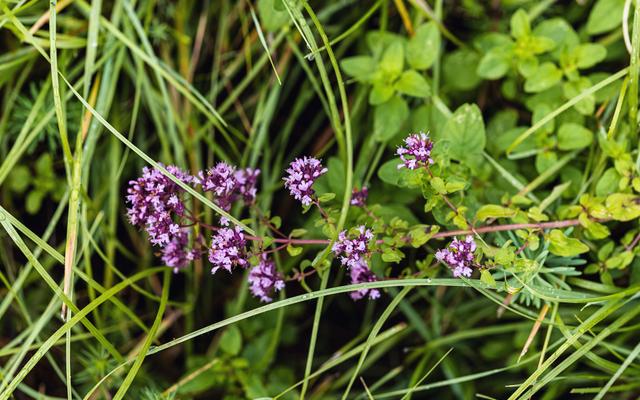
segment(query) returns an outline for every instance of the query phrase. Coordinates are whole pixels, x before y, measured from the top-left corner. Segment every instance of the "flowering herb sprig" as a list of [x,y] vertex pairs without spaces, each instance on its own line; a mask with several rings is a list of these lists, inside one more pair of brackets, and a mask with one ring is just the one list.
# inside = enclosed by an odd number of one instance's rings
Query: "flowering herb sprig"
[[[192,175],[174,166],[166,166],[167,170],[181,181],[212,196],[214,202],[224,210],[230,212],[234,203],[249,206],[260,216],[258,223],[276,237],[256,237],[248,235],[238,226],[229,226],[229,221],[221,217],[218,226],[207,225],[189,210],[185,201],[185,191],[157,169],[144,168],[141,178],[130,181],[127,198],[129,221],[146,231],[152,244],[159,248],[162,261],[177,272],[186,268],[193,261],[206,255],[212,266],[211,272],[216,273],[220,268],[230,272],[249,269],[248,277],[250,292],[263,302],[272,301],[274,294],[284,289],[286,280],[296,280],[297,274],[288,279],[280,272],[270,255],[285,248],[293,256],[299,254],[300,249],[291,246],[324,245],[331,243],[331,239],[307,239],[299,237],[307,231],[297,230],[288,235],[280,231],[280,217],[270,218],[256,207],[257,185],[260,169],[240,169],[221,161],[212,168]],[[375,282],[380,278],[370,269],[372,253],[381,252],[383,262],[398,262],[404,256],[400,248],[410,245],[418,248],[432,238],[443,237],[455,237],[447,247],[436,251],[434,258],[449,268],[454,277],[470,277],[474,269],[482,267],[476,254],[476,242],[472,235],[503,230],[530,229],[540,230],[580,225],[580,219],[561,221],[512,224],[505,226],[490,226],[443,232],[426,225],[418,225],[411,230],[407,222],[395,217],[387,224],[367,206],[368,187],[352,190],[350,205],[365,212],[356,213],[374,227],[370,230],[364,224],[339,232],[331,248],[333,255],[346,270],[352,284]],[[286,171],[284,185],[291,195],[306,207],[316,206],[327,223],[335,228],[320,204],[324,197],[332,198],[331,194],[317,195],[314,186],[317,180],[328,171],[317,158],[303,157],[294,160]],[[432,156],[433,143],[426,133],[408,135],[397,152],[401,162],[397,167],[413,170],[421,169],[428,172],[428,179],[435,179],[429,167],[434,163]],[[350,295],[355,300],[364,298],[375,299],[380,297],[381,291],[372,287],[353,291]],[[435,190],[457,214],[457,209],[441,190]],[[209,241],[203,233],[207,230],[211,232]],[[330,229],[325,232],[330,238],[333,233]],[[376,234],[385,237],[376,241]]]

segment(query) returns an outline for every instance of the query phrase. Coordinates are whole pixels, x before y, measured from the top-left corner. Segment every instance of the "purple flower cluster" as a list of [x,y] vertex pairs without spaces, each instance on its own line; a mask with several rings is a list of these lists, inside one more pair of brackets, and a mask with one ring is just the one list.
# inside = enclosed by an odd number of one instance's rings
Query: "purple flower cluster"
[[[182,197],[184,190],[169,178],[161,173],[158,169],[144,167],[142,176],[129,182],[127,201],[129,205],[127,212],[131,223],[146,230],[151,243],[162,248],[162,260],[176,271],[184,267],[197,256],[197,251],[189,247],[189,232],[180,226],[187,223],[184,219],[185,207]],[[194,184],[196,178],[175,166],[171,165],[166,167],[167,171],[186,184]]]
[[[369,253],[368,244],[374,237],[373,233],[364,226],[361,226],[357,228],[359,233],[355,238],[349,238],[346,231],[340,232],[338,239],[333,245],[332,250],[335,255],[340,257],[341,264],[349,269],[350,276],[352,284],[371,282],[377,281],[374,273],[369,269],[367,261],[369,257]],[[361,299],[368,294],[370,299],[375,299],[380,296],[380,292],[376,289],[361,289],[351,293],[351,297],[355,300]]]
[[405,167],[409,169],[414,170],[422,166],[428,166],[434,162],[430,155],[433,147],[433,143],[427,134],[421,132],[418,134],[412,134],[404,139],[405,147],[398,147],[396,154],[399,155],[403,163],[398,165],[398,169]]
[[[238,170],[234,167],[224,162],[219,162],[216,166],[206,171],[199,171],[196,183],[200,184],[204,192],[213,192],[215,196],[215,201],[217,205],[225,211],[229,211],[233,202],[241,198],[247,204],[251,204],[255,200],[256,194],[256,190],[257,178],[260,173],[259,169],[246,168]],[[221,218],[221,222],[224,226],[228,224],[227,218]]]
[[315,192],[312,188],[313,183],[322,175],[326,173],[328,169],[323,167],[319,159],[304,156],[301,160],[300,158],[294,160],[286,171],[288,175],[283,179],[285,187],[289,190],[291,194],[296,200],[300,200],[303,205],[308,206],[313,202],[313,196]]
[[211,272],[215,273],[218,269],[223,268],[229,272],[232,272],[232,268],[237,266],[245,268],[248,264],[248,258],[245,247],[246,245],[246,240],[241,228],[237,226],[233,228],[220,228],[212,238],[208,259],[213,265]]
[[[160,246],[167,245],[179,231],[179,225],[174,221],[174,217],[181,215],[184,211],[184,204],[181,198],[184,190],[169,178],[162,174],[159,170],[145,167],[142,176],[129,182],[127,201],[129,205],[127,212],[131,223],[145,229],[148,233],[152,244]],[[185,183],[191,184],[195,178],[174,166],[169,166],[165,168]]]
[[350,199],[350,204],[357,207],[365,207],[367,198],[368,196],[368,188],[364,186],[363,186],[361,190],[355,189],[352,192],[351,201]]
[[468,235],[463,241],[457,239],[457,238],[452,241],[447,249],[441,249],[436,254],[436,259],[447,264],[451,268],[454,277],[462,277],[460,276],[470,277],[472,273],[472,269],[474,257],[474,252],[476,249],[476,244],[472,236]]
[[282,275],[276,270],[274,262],[270,260],[263,254],[258,264],[250,270],[248,281],[251,285],[250,290],[252,294],[263,302],[271,302],[273,293],[282,290],[285,285]]
[[173,238],[162,250],[162,261],[168,266],[173,268],[176,273],[181,269],[185,267],[198,256],[198,252],[193,249],[189,249],[189,232],[185,229],[181,229]]

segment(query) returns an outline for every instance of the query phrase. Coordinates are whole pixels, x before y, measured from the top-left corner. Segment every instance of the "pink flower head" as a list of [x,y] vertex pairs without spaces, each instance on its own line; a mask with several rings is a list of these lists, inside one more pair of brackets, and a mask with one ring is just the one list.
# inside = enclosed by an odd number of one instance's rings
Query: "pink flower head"
[[237,266],[245,268],[248,264],[247,256],[245,247],[246,241],[241,228],[237,226],[233,228],[220,228],[213,237],[209,251],[209,260],[213,265],[211,272],[215,273],[219,268],[223,268],[231,273],[233,268]]
[[162,261],[168,266],[173,268],[176,273],[181,269],[185,267],[199,255],[195,249],[189,249],[189,240],[188,242],[189,235],[187,230],[181,229],[173,238],[162,250]]
[[271,302],[273,293],[281,290],[285,287],[285,283],[281,274],[277,272],[274,261],[270,260],[263,254],[258,264],[250,270],[248,281],[251,285],[250,290],[252,294],[263,302]]
[[402,163],[398,165],[398,169],[405,167],[409,169],[414,170],[422,166],[428,166],[434,162],[430,155],[433,147],[433,143],[427,134],[421,132],[418,134],[412,134],[404,139],[405,147],[399,146],[397,149],[396,153],[402,161]]
[[368,188],[364,186],[363,186],[361,190],[355,189],[353,190],[350,202],[351,205],[358,207],[365,207],[367,198],[368,196]]
[[[351,284],[372,282],[377,280],[375,275],[368,266],[369,251],[368,247],[369,243],[374,237],[373,233],[364,226],[357,227],[359,234],[353,238],[349,238],[346,231],[342,231],[338,236],[338,240],[334,243],[332,250],[335,255],[340,257],[341,264],[349,269]],[[370,299],[376,299],[381,295],[377,289],[361,289],[351,293],[351,297],[355,300],[361,299],[368,294]]]
[[302,205],[309,206],[313,201],[313,196],[315,192],[312,187],[315,181],[322,175],[326,173],[328,169],[323,167],[319,159],[311,157],[305,157],[294,160],[286,171],[288,175],[283,180],[285,181],[284,185],[295,199],[301,201]]
[[464,241],[458,240],[457,238],[452,241],[447,249],[441,249],[436,254],[436,259],[447,264],[451,268],[454,277],[462,277],[460,276],[470,277],[472,273],[472,269],[474,257],[474,252],[476,249],[476,244],[472,235],[467,235]]
[[[144,228],[149,235],[150,240],[154,245],[165,246],[170,242],[179,231],[179,225],[176,221],[184,211],[185,207],[181,197],[184,191],[181,187],[157,169],[144,167],[142,176],[129,182],[128,194],[126,198],[129,205],[127,212],[130,222],[134,225]],[[170,165],[165,168],[184,183],[191,185],[194,181],[194,177],[175,166]]]

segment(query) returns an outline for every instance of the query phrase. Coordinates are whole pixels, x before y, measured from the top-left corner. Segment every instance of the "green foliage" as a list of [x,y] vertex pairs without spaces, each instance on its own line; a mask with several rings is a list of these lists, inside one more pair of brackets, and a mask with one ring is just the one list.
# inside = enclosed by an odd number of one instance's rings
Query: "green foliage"
[[[629,52],[622,31],[625,0],[481,2],[412,1],[322,2],[279,0],[194,2],[76,2],[4,2],[0,18],[0,245],[0,399],[25,398],[245,399],[428,398],[631,398],[638,394],[638,296],[640,280],[640,161],[637,104],[640,7],[629,1]],[[256,200],[243,208],[236,204],[222,210],[244,224],[251,267],[259,262],[263,250],[286,285],[268,305],[250,295],[249,267],[211,275],[207,244],[220,227],[219,197],[212,191],[193,198],[194,183],[180,195],[186,206],[182,229],[190,231],[196,260],[163,281],[163,251],[127,222],[128,185],[146,164],[176,165],[194,175],[221,162],[260,170]],[[373,275],[358,290],[379,289],[380,299],[351,300],[353,272],[332,249],[340,231],[357,238],[361,225],[374,234],[361,257]],[[313,184],[313,204],[302,206],[281,187],[289,161],[306,155],[319,158],[328,171]],[[468,236],[477,244],[468,262],[472,275],[457,279],[439,251]],[[427,160],[409,170],[396,153],[409,133],[428,133],[433,145]],[[363,204],[351,204],[353,189],[369,193]],[[72,310],[60,319],[62,301]]]

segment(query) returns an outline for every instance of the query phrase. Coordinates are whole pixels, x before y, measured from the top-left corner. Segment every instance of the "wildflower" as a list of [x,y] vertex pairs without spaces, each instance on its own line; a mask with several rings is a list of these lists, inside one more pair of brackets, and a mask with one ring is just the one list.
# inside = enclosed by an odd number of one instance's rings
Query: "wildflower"
[[311,188],[316,179],[327,172],[327,168],[324,168],[318,159],[311,157],[305,157],[301,159],[299,158],[292,162],[287,170],[288,176],[284,178],[285,186],[296,200],[300,200],[303,205],[308,206],[312,203],[315,191]]
[[367,198],[368,196],[368,188],[363,186],[361,190],[355,189],[353,190],[351,198],[350,204],[359,207],[365,207]]
[[236,168],[224,162],[219,162],[215,167],[211,168],[205,172],[199,172],[197,181],[201,186],[203,191],[208,192],[214,192],[216,199],[216,204],[225,211],[229,211],[235,196],[235,192],[237,185],[237,181],[235,177],[236,172]]
[[223,268],[232,273],[232,268],[237,266],[242,267],[246,267],[248,263],[247,256],[245,248],[246,242],[244,235],[241,228],[237,226],[234,228],[220,228],[213,237],[209,253],[209,261],[213,264],[212,273],[216,273],[219,268]]
[[[179,231],[179,225],[174,220],[175,215],[179,217],[184,211],[185,207],[180,195],[185,191],[169,178],[161,173],[158,169],[144,167],[142,176],[129,182],[127,201],[130,206],[127,211],[130,222],[134,225],[145,228],[148,233],[153,244],[163,246],[168,244]],[[175,166],[167,166],[166,169],[172,174],[185,183],[190,184],[194,183],[194,177]]]
[[334,244],[332,248],[333,253],[337,256],[342,255],[340,258],[341,264],[348,267],[353,267],[361,265],[363,262],[366,266],[365,258],[368,254],[368,243],[373,237],[373,233],[363,225],[358,228],[359,235],[353,239],[348,239],[346,231],[342,231],[338,236],[338,240]]
[[[352,284],[364,283],[377,281],[375,274],[369,269],[366,263],[362,263],[355,266],[350,267],[349,271]],[[373,300],[380,297],[380,291],[377,289],[369,289],[365,288],[351,292],[350,295],[353,300],[358,300],[363,298],[368,295],[369,299]]]
[[[331,249],[335,255],[340,257],[341,264],[349,269],[350,276],[352,284],[369,282],[373,282],[377,280],[374,273],[368,267],[367,260],[369,253],[368,245],[373,237],[373,233],[364,226],[358,227],[359,235],[352,239],[348,238],[346,230],[339,233],[338,239]],[[355,300],[361,299],[368,294],[370,299],[376,299],[381,295],[377,289],[361,289],[351,293],[351,297]]]
[[282,275],[276,271],[274,261],[269,260],[264,253],[258,264],[252,268],[249,274],[248,282],[251,283],[250,290],[254,296],[259,298],[263,302],[272,302],[272,295],[275,291],[279,291],[283,289],[285,285]]
[[256,197],[257,188],[256,190],[257,179],[261,171],[258,169],[247,168],[237,171],[234,176],[236,180],[237,184],[237,193],[242,197],[246,205],[253,203]]
[[195,259],[197,255],[197,251],[193,249],[188,249],[188,233],[185,229],[181,229],[173,238],[162,250],[162,261],[168,266],[173,268],[175,273],[176,273],[182,268],[186,267],[189,263]]
[[430,156],[433,147],[433,143],[427,134],[421,132],[418,134],[413,134],[404,139],[405,147],[398,147],[396,154],[399,155],[403,163],[398,165],[398,169],[405,167],[412,170],[416,169],[421,166],[428,166],[429,164],[433,164],[433,160]]
[[457,238],[452,241],[447,249],[441,249],[436,254],[436,258],[440,261],[446,263],[451,268],[454,277],[462,277],[460,276],[470,277],[472,273],[471,267],[473,266],[474,252],[476,249],[476,244],[472,236],[468,235],[463,241],[457,239]]

